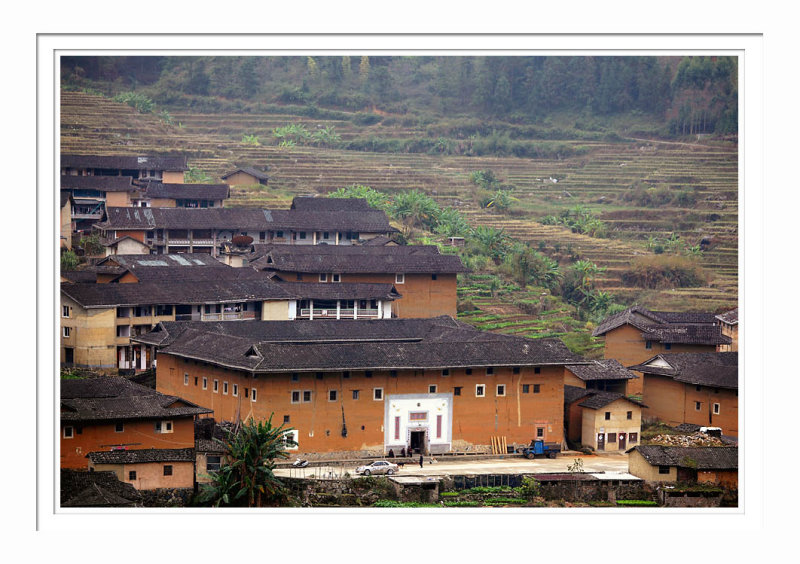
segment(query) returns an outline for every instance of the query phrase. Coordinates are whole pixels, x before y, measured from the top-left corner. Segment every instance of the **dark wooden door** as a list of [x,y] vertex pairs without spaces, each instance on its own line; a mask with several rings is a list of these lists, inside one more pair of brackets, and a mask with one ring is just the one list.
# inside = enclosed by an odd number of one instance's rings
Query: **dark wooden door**
[[600,432],[597,436],[597,450],[604,450],[605,446],[605,434]]
[[618,438],[618,445],[620,450],[625,450],[626,446],[626,439],[627,437],[625,433],[619,433]]

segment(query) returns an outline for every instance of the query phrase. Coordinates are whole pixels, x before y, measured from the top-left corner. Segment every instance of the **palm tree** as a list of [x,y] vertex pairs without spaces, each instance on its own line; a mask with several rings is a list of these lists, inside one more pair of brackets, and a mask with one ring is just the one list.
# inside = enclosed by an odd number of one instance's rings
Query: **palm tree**
[[481,225],[474,229],[473,234],[475,240],[484,253],[495,259],[502,259],[507,252],[509,244],[509,237],[503,230]]
[[402,192],[397,194],[391,207],[390,212],[393,217],[402,221],[410,227],[422,227],[433,229],[437,223],[440,212],[438,204],[428,195],[416,190]]
[[218,471],[209,473],[212,482],[204,487],[198,499],[200,503],[210,503],[215,506],[225,505],[238,506],[245,504],[249,507],[261,507],[266,504],[274,504],[286,497],[286,491],[281,481],[274,475],[275,459],[288,458],[286,447],[297,445],[287,433],[293,429],[284,426],[272,427],[272,414],[267,422],[257,422],[251,418],[236,431],[230,432],[224,441],[220,441],[225,447],[227,454],[227,461]]

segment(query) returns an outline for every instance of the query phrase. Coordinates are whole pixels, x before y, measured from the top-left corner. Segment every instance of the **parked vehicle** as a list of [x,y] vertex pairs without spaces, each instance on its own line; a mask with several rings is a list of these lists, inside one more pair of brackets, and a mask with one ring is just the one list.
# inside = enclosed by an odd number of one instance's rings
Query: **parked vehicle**
[[374,474],[382,474],[391,475],[397,472],[399,469],[398,465],[387,461],[375,461],[368,465],[360,466],[356,469],[356,473],[368,476]]
[[521,451],[528,459],[532,459],[538,456],[546,456],[551,459],[555,458],[561,449],[559,443],[546,443],[541,439],[534,439],[528,447],[524,447]]
[[308,466],[308,461],[304,459],[298,459],[291,465],[294,467],[300,468],[304,468]]

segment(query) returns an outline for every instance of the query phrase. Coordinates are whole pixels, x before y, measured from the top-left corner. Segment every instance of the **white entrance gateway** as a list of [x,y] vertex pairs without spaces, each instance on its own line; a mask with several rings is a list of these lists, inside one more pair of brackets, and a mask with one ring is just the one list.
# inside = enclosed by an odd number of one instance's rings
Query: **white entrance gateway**
[[451,451],[452,440],[452,415],[453,397],[451,393],[433,393],[429,394],[400,394],[387,396],[385,403],[384,431],[385,435],[384,446],[386,454],[391,449],[397,457],[401,450],[411,445],[421,453],[428,454],[437,454]]

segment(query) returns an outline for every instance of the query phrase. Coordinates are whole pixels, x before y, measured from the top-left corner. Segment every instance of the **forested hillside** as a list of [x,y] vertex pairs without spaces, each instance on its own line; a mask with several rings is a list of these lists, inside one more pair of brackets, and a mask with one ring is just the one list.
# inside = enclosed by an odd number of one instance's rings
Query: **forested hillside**
[[[494,129],[506,130],[511,138],[574,138],[576,132],[639,133],[663,136],[737,133],[737,65],[735,57],[524,57],[520,56],[468,57],[146,57],[62,57],[62,84],[69,89],[93,88],[109,96],[135,90],[171,111],[180,108],[201,112],[295,113],[312,117],[337,119],[336,110],[367,113],[374,109],[380,115],[423,122],[444,117],[463,119],[449,123],[444,137],[487,136]],[[294,112],[286,112],[286,106],[295,106]],[[377,119],[364,114],[359,119]]]

